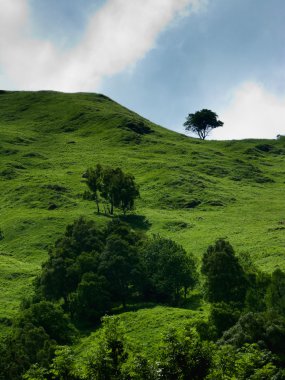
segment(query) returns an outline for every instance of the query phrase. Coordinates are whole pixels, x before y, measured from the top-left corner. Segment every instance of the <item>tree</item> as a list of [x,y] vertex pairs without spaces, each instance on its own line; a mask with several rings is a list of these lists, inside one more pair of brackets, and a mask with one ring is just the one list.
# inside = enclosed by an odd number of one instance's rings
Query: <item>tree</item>
[[208,136],[212,129],[223,126],[223,122],[217,119],[217,114],[210,110],[206,109],[202,109],[201,111],[198,111],[193,114],[189,114],[184,124],[186,131],[190,131],[199,136],[199,138],[203,140]]
[[122,210],[124,214],[129,210],[132,210],[134,207],[134,201],[139,195],[139,190],[136,184],[132,175],[124,173],[120,168],[112,169],[114,168],[105,168],[103,171],[103,177],[101,191],[101,196],[109,202],[110,208],[109,212],[113,216],[114,207],[118,207]]
[[62,296],[66,302],[69,293],[75,291],[80,281],[80,277],[85,269],[88,273],[92,269],[96,270],[98,259],[98,255],[104,248],[104,236],[102,232],[93,221],[88,221],[83,218],[80,218],[72,224],[67,226],[64,236],[57,240],[54,247],[49,251],[49,258],[47,262],[43,264],[42,272],[36,281],[37,289],[37,293],[50,300],[59,300]]
[[126,344],[124,334],[118,317],[105,317],[102,319],[103,325],[98,340],[97,349],[94,353],[94,355],[88,358],[87,367],[87,379],[109,380],[122,379],[122,367],[128,358],[128,354],[125,347]]
[[280,315],[272,313],[254,313],[250,312],[241,316],[236,324],[224,333],[219,342],[221,344],[229,344],[236,347],[241,347],[247,343],[261,343],[264,347],[280,357],[281,360],[284,361],[285,344],[285,319]]
[[235,255],[233,248],[230,243],[222,239],[218,239],[214,245],[209,246],[202,259],[202,266],[201,271],[206,277],[205,287],[208,300],[213,303],[218,302],[235,302],[242,305],[244,301],[248,285],[244,270],[240,264],[238,259]]
[[101,257],[101,261],[99,269],[99,273],[106,277],[109,283],[110,289],[112,292],[113,302],[121,301],[124,308],[133,291],[137,288],[136,283],[140,277],[138,252],[135,246],[130,244],[127,240],[117,234],[113,234],[108,237],[105,249]]
[[165,239],[155,235],[154,238],[145,242],[142,248],[142,258],[146,280],[144,289],[145,297],[148,299],[154,298],[159,301],[168,301],[176,303],[180,297],[181,290],[184,289],[184,295],[186,295],[188,289],[195,285],[197,278],[196,266],[193,257],[187,254],[183,247],[177,244],[173,241],[169,239]]
[[160,379],[171,380],[185,380],[189,379],[194,380],[202,379],[206,378],[211,366],[213,346],[207,342],[201,341],[199,336],[196,331],[187,326],[182,330],[177,330],[171,329],[165,337],[161,349],[159,364]]
[[99,194],[102,184],[103,167],[99,164],[98,163],[95,168],[91,168],[87,169],[87,171],[84,176],[86,179],[85,183],[86,183],[89,189],[92,193],[97,206],[97,211],[98,215],[100,213],[99,200]]
[[99,319],[103,315],[109,311],[111,305],[110,300],[110,295],[108,291],[108,284],[106,279],[104,276],[100,276],[91,272],[86,272],[82,277],[81,281],[78,286],[76,292],[71,294],[69,298],[69,307],[72,313],[73,318],[75,318],[79,321],[85,320],[83,321],[93,322]]
[[213,325],[216,333],[218,337],[220,337],[224,331],[228,330],[231,327],[237,322],[240,316],[240,311],[236,309],[234,305],[228,303],[222,302],[218,303],[216,303],[211,305],[210,317],[210,321]]
[[32,304],[31,306],[23,311],[17,322],[19,328],[24,330],[26,326],[31,324],[37,328],[42,328],[46,334],[48,334],[49,338],[55,341],[60,344],[67,344],[71,343],[77,334],[75,329],[61,307],[49,301],[41,301],[41,302]]
[[134,208],[134,202],[136,198],[140,196],[138,187],[135,182],[134,180],[134,176],[130,174],[124,174],[123,180],[121,184],[120,193],[120,201],[119,206],[122,210],[124,214],[125,215],[127,211],[133,210]]
[[86,179],[85,183],[86,183],[92,193],[91,199],[94,199],[97,205],[97,212],[100,212],[99,204],[100,198],[105,200],[108,205],[108,212],[113,215],[115,207],[120,208],[125,215],[126,212],[134,209],[134,200],[139,197],[139,189],[136,183],[133,175],[125,173],[119,168],[103,167],[101,165],[97,165],[94,169],[90,168],[84,175]]

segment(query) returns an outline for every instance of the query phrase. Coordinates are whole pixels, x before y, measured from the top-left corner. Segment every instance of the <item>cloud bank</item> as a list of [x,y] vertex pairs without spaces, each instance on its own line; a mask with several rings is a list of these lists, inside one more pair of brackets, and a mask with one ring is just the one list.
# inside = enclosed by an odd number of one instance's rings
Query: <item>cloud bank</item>
[[113,75],[126,69],[144,57],[147,52],[154,47],[158,36],[177,15],[190,11],[195,12],[206,3],[206,0],[107,0],[102,8],[90,17],[84,36],[77,46],[68,51],[61,51],[49,41],[39,40],[33,36],[30,25],[28,0],[0,0],[0,67],[15,88],[35,90],[42,89],[49,89],[65,91],[93,91],[97,89],[104,77]]
[[279,134],[285,134],[285,97],[280,97],[268,91],[263,85],[252,82],[247,82],[242,84],[234,91],[229,105],[227,109],[223,110],[219,113],[220,120],[224,121],[224,127],[215,129],[211,135],[211,139],[228,139],[230,135],[230,139],[256,138],[266,138],[270,139],[275,138]]

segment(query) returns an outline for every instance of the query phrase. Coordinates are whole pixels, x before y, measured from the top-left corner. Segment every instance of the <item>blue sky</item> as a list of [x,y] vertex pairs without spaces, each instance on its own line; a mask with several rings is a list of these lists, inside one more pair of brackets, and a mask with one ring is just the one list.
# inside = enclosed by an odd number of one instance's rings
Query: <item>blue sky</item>
[[211,138],[223,139],[260,137],[273,138],[278,134],[285,134],[285,29],[284,24],[285,0],[78,0],[1,0],[0,28],[0,87],[10,89],[52,89],[66,91],[82,91],[101,92],[157,123],[183,133],[183,123],[187,114],[205,108],[213,109],[224,122],[224,127],[212,132]]

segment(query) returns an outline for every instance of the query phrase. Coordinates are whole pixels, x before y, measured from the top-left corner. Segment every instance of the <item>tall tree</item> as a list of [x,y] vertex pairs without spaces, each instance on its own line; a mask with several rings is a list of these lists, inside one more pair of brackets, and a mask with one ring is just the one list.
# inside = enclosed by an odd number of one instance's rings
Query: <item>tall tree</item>
[[208,136],[212,129],[223,126],[223,122],[217,119],[217,114],[210,110],[206,109],[202,109],[202,110],[196,112],[188,115],[184,124],[186,131],[190,131],[199,136],[199,138],[203,140]]
[[112,293],[114,303],[115,302],[121,301],[124,307],[125,307],[128,300],[132,294],[137,288],[137,282],[139,281],[140,275],[138,252],[135,240],[133,242],[134,234],[127,225],[116,229],[108,236],[105,249],[101,256],[101,260],[99,268],[99,273],[105,276],[109,282],[110,290]]
[[202,259],[202,266],[201,270],[207,279],[205,283],[208,300],[211,302],[235,302],[243,304],[247,288],[247,280],[244,271],[239,262],[230,243],[222,239],[218,239],[214,245],[209,246]]

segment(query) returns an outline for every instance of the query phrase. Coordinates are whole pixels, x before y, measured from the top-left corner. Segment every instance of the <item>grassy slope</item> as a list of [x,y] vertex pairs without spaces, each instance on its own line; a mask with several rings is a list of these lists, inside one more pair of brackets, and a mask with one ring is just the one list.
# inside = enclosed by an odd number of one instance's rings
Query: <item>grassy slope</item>
[[[187,325],[194,326],[197,321],[206,320],[207,312],[201,310],[197,311],[177,308],[157,306],[155,307],[142,309],[135,312],[127,312],[120,315],[120,325],[124,334],[127,339],[127,344],[132,352],[143,352],[147,357],[152,358],[157,357],[158,352],[163,338],[170,328],[181,328]],[[76,366],[82,368],[86,362],[86,358],[90,356],[98,344],[96,338],[100,332],[99,328],[98,330],[83,338],[74,348],[76,355]]]
[[[227,237],[239,252],[249,252],[257,264],[265,270],[271,271],[278,266],[285,269],[285,202],[284,195],[285,167],[284,162],[285,140],[273,141],[250,140],[221,142],[211,141],[202,142],[167,130],[145,121],[155,132],[138,138],[137,133],[121,128],[126,120],[140,117],[103,96],[92,94],[65,94],[50,92],[2,92],[0,96],[0,214],[0,225],[5,237],[0,243],[0,317],[12,317],[22,297],[30,292],[33,277],[38,273],[41,264],[47,257],[47,248],[64,230],[67,223],[82,215],[96,219],[103,224],[108,218],[95,215],[93,204],[81,198],[86,186],[82,182],[82,174],[86,168],[98,163],[119,166],[135,175],[141,189],[141,199],[138,203],[137,217],[132,220],[139,227],[174,239],[199,258],[207,246],[219,237]],[[260,145],[268,144],[272,148],[268,153],[260,149]],[[49,211],[50,205],[56,204],[57,208]],[[147,224],[139,215],[147,216]]]

